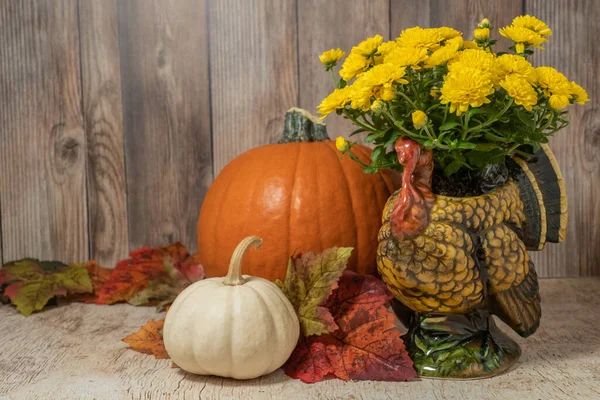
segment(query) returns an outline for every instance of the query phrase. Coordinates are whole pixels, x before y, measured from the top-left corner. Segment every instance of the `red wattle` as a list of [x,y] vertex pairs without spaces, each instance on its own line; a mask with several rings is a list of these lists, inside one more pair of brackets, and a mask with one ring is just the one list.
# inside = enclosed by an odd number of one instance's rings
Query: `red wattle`
[[396,141],[395,148],[400,163],[404,168],[402,179],[402,186],[400,190],[390,218],[392,234],[399,240],[415,237],[422,232],[430,222],[430,210],[435,202],[435,196],[431,190],[433,166],[433,156],[431,150],[426,149],[413,140],[406,137],[401,137]]

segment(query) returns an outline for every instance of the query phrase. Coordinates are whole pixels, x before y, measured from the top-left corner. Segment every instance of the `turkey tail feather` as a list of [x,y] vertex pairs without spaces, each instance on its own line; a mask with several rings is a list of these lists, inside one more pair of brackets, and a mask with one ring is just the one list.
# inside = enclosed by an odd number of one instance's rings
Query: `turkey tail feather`
[[512,166],[513,178],[519,187],[524,206],[524,212],[526,216],[526,224],[523,228],[523,240],[529,250],[541,250],[547,241],[557,243],[564,240],[567,222],[567,196],[564,181],[556,159],[548,146],[543,143],[540,150],[527,160],[515,156],[512,160],[514,164]]
[[506,290],[493,294],[492,312],[519,334],[523,337],[529,336],[535,332],[539,326],[541,317],[541,306],[537,276],[533,263],[529,261],[529,273],[521,283],[517,286],[513,286]]

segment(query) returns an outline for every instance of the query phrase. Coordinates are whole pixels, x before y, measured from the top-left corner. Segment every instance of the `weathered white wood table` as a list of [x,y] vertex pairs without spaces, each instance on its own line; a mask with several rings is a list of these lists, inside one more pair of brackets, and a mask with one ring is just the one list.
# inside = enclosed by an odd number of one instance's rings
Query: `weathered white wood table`
[[469,399],[600,399],[600,278],[579,278],[541,281],[544,314],[541,327],[535,335],[527,340],[519,339],[523,349],[523,355],[516,369],[496,378],[472,381],[426,380],[407,383],[375,382],[346,382],[335,380],[309,385],[290,379],[280,371],[252,381],[240,381],[187,374],[176,368],[171,368],[170,360],[159,360],[130,350],[120,339],[137,330],[148,320],[162,318],[153,308],[138,308],[128,305],[102,306],[74,304],[57,307],[27,318],[20,315],[10,306],[0,306],[0,400],[53,399],[276,399]]

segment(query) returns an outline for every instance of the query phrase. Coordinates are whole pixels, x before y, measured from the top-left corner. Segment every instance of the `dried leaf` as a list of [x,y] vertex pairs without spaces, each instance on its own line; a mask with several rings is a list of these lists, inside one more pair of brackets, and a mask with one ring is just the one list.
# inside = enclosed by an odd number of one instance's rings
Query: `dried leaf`
[[83,266],[88,271],[93,287],[93,293],[79,294],[69,295],[68,300],[77,302],[96,303],[99,292],[102,287],[109,279],[112,269],[101,267],[96,261],[92,260],[81,264],[72,264],[72,266]]
[[387,305],[392,296],[387,290],[384,283],[371,275],[359,275],[346,271],[340,280],[339,287],[330,297],[325,305],[330,311],[339,329],[331,334],[303,338],[284,366],[284,371],[290,376],[308,383],[318,382],[330,376],[334,376],[344,380],[406,381],[417,377],[413,364],[407,353],[403,342],[400,337],[401,333],[396,326],[394,314],[388,310]]
[[136,306],[149,305],[157,301],[159,306],[164,307],[165,303],[168,304],[172,303],[179,293],[178,281],[172,281],[154,280],[149,282],[147,287],[136,294],[128,300],[128,303]]
[[202,265],[200,263],[200,257],[198,253],[196,253],[186,258],[183,262],[182,262],[174,266],[184,278],[187,279],[188,283],[193,283],[197,281],[201,280],[205,278],[205,272]]
[[198,264],[195,256],[190,256],[184,246],[180,242],[165,247],[153,248],[141,248],[130,253],[130,258],[119,262],[111,272],[109,279],[101,289],[97,299],[97,304],[111,304],[122,301],[130,301],[133,297],[136,304],[146,297],[156,300],[173,300],[157,297],[157,293],[152,293],[153,287],[141,295],[140,293],[149,287],[150,282],[160,282],[170,286],[178,287],[188,279],[199,279],[205,275],[202,266]]
[[0,270],[0,287],[4,287],[3,292],[22,314],[29,317],[33,312],[42,310],[49,300],[57,296],[64,296],[75,293],[89,293],[93,291],[92,283],[86,269],[81,266],[68,266],[62,263],[53,261],[45,263],[35,259],[24,259],[6,264]]
[[330,248],[317,255],[309,252],[296,259],[289,262],[285,282],[275,281],[296,309],[304,336],[317,335],[332,332],[338,328],[329,310],[321,305],[329,298],[335,287],[346,266],[353,248]]
[[156,359],[168,359],[169,357],[164,346],[162,331],[164,324],[164,319],[156,321],[150,319],[139,331],[132,334],[121,340],[128,344],[133,350],[148,354],[153,354]]

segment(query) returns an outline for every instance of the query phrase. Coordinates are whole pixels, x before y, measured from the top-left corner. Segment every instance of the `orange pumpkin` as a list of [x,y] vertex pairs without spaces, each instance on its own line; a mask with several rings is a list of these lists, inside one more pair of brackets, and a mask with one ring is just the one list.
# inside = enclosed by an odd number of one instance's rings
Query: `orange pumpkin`
[[[310,251],[318,253],[329,247],[340,246],[354,248],[348,268],[359,273],[376,273],[377,234],[380,227],[382,210],[389,196],[400,186],[400,175],[389,171],[373,174],[365,174],[357,163],[346,157],[341,158],[333,141],[328,140],[324,125],[302,110],[292,109],[287,114],[283,143],[267,145],[250,150],[231,161],[216,178],[205,197],[198,223],[198,248],[200,260],[209,276],[223,276],[227,273],[230,256],[241,239],[252,235],[262,237],[264,245],[260,252],[249,252],[244,259],[243,273],[270,279],[284,279],[289,258],[292,254]],[[370,148],[358,145],[351,149],[365,164],[370,162]]]

